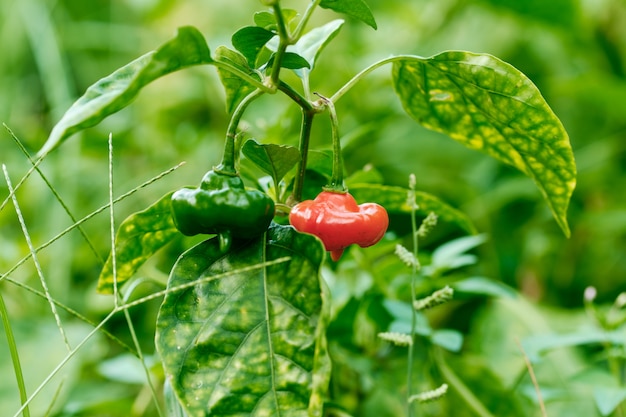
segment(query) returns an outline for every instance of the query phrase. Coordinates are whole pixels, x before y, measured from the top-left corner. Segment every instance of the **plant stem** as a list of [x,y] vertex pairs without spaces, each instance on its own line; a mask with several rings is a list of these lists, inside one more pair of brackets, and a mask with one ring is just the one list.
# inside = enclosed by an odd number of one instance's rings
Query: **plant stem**
[[310,109],[306,109],[302,108],[302,123],[301,127],[299,148],[301,157],[297,170],[298,173],[295,179],[293,190],[292,199],[298,202],[302,200],[302,193],[306,171],[311,130],[314,117],[316,112]]
[[330,191],[341,192],[345,192],[347,191],[344,185],[343,170],[343,161],[341,151],[341,144],[339,134],[339,124],[335,108],[333,102],[327,98],[317,94],[328,109],[331,123],[331,131],[333,150],[333,163],[331,181],[329,185],[324,188]]
[[251,93],[242,100],[234,111],[228,126],[224,148],[224,152],[221,163],[214,169],[215,171],[225,175],[237,176],[237,171],[235,165],[235,139],[237,134],[237,130],[241,119],[248,105],[265,92],[261,89],[257,89]]
[[299,39],[315,9],[321,2],[321,0],[312,0],[309,4],[303,15],[303,16],[295,30],[293,36],[295,39]]
[[28,397],[25,385],[17,347],[14,336],[8,316],[8,314],[2,294],[0,292],[0,316],[2,320],[13,365],[19,391],[20,399],[23,409],[23,417],[30,417],[30,412],[27,403]]
[[283,58],[287,48],[291,41],[280,6],[279,1],[272,5],[276,19],[279,38],[279,44],[276,52],[274,56],[274,61],[270,78],[272,89],[279,85],[279,79]]
[[335,103],[346,93],[363,78],[371,72],[380,67],[393,62],[408,59],[413,59],[420,58],[416,56],[402,55],[386,58],[375,63],[364,69],[357,74],[350,80],[339,89],[334,95],[330,97],[330,101]]
[[[414,409],[413,404],[409,399],[413,394],[413,377],[414,355],[414,346],[416,341],[417,312],[413,306],[415,305],[417,296],[415,279],[416,281],[419,264],[414,261],[412,265],[411,284],[411,304],[412,308],[411,323],[411,334],[412,342],[408,347],[407,372],[407,416],[412,417]],[[413,254],[416,261],[418,258],[418,239],[417,230],[416,209],[414,191],[414,178],[412,175],[409,181],[410,190],[409,196],[411,211],[411,222]]]

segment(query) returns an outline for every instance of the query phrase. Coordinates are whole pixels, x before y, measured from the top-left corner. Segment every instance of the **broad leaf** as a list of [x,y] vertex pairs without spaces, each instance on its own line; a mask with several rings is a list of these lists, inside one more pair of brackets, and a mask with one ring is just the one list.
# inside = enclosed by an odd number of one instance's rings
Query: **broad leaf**
[[39,152],[39,156],[45,155],[74,133],[97,124],[105,118],[127,106],[137,95],[142,88],[151,82],[161,77],[186,67],[202,64],[208,64],[212,62],[210,51],[202,34],[196,29],[192,27],[180,27],[176,37],[163,45],[157,50],[144,55],[136,60],[117,70],[88,88],[84,95],[77,100],[67,111],[53,129],[47,141]]
[[259,53],[267,42],[276,35],[272,32],[259,26],[250,26],[239,29],[232,37],[232,44],[247,60],[250,67],[256,68],[256,59]]
[[[383,206],[387,211],[392,212],[411,213],[411,208],[407,202],[409,190],[401,187],[370,184],[355,184],[350,186],[349,191],[354,196],[358,203],[371,202],[375,202]],[[440,200],[436,197],[430,194],[422,192],[415,192],[418,213],[426,215],[432,211],[443,221],[456,224],[464,230],[472,234],[476,234],[476,229],[469,218],[463,213]]]
[[261,144],[254,140],[247,140],[242,149],[243,154],[254,163],[262,170],[271,176],[276,184],[300,161],[300,154],[298,149],[292,146],[271,144]]
[[[231,72],[218,66],[217,69],[221,82],[225,89],[226,97],[226,108],[229,114],[233,112],[239,103],[249,94],[256,89],[256,88]],[[260,78],[248,65],[245,57],[236,51],[231,50],[223,46],[219,46],[215,52],[215,61],[224,62],[260,80]]]
[[[133,214],[123,221],[118,230],[115,238],[116,258],[116,278],[118,286],[129,280],[144,263],[161,248],[171,241],[179,233],[174,224],[171,214],[170,202],[172,193],[168,193],[155,203],[143,211]],[[114,289],[113,263],[110,254],[99,276],[97,290],[101,293],[112,294]]]
[[330,9],[340,13],[344,13],[352,17],[362,21],[373,28],[377,30],[377,25],[374,17],[368,5],[364,0],[322,0],[319,5],[323,8]]
[[514,166],[534,180],[547,201],[558,223],[566,235],[570,234],[566,217],[567,209],[576,181],[576,169],[572,151],[567,133],[534,84],[518,70],[490,55],[453,51],[442,53],[431,58],[409,57],[395,62],[393,68],[394,85],[405,109],[415,120],[427,128],[447,134],[469,148],[480,150],[503,162]]
[[[168,284],[169,292],[164,299],[157,320],[156,344],[162,360],[166,376],[185,410],[191,416],[234,416],[261,415],[320,416],[322,412],[322,395],[328,385],[330,366],[324,339],[327,316],[319,272],[324,253],[321,243],[313,236],[300,234],[287,226],[272,225],[264,238],[233,242],[230,252],[223,255],[215,238],[203,242],[183,254],[172,269]],[[263,263],[288,257],[288,261],[268,266]],[[185,286],[184,290],[176,290],[179,285]]]

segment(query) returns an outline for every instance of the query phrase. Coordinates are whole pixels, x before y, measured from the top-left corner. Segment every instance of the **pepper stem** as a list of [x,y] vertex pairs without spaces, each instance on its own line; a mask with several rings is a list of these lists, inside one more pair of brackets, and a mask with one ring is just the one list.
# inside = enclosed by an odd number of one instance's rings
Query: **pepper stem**
[[344,186],[343,169],[343,162],[341,150],[341,145],[339,135],[339,127],[338,120],[334,104],[331,100],[316,93],[321,99],[328,109],[331,123],[331,132],[333,148],[333,161],[331,181],[324,189],[328,191],[343,193],[347,192],[347,188]]
[[261,89],[257,89],[245,97],[238,105],[234,111],[229,123],[226,136],[223,155],[221,163],[216,168],[215,166],[214,171],[224,175],[237,176],[237,170],[235,166],[236,157],[235,146],[235,141],[237,134],[237,130],[242,117],[248,105],[265,92]]

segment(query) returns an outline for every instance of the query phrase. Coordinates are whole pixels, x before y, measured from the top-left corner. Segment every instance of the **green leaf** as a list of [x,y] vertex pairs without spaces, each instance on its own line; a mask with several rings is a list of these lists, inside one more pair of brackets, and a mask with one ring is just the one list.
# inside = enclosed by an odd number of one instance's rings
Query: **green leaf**
[[[202,242],[182,255],[173,268],[168,283],[169,293],[165,296],[157,319],[156,344],[162,360],[166,376],[183,407],[190,416],[229,416],[262,415],[321,416],[323,404],[322,396],[327,388],[330,374],[330,365],[324,338],[328,314],[321,284],[320,268],[324,253],[321,243],[312,236],[298,233],[291,227],[273,224],[265,237],[247,241],[235,241],[227,255],[221,252],[216,238]],[[263,263],[277,260],[289,257],[289,261],[268,265]]]
[[250,67],[255,68],[256,66],[256,59],[259,53],[267,42],[276,35],[272,32],[259,26],[248,26],[241,29],[234,33],[231,40],[233,45],[247,60]]
[[[230,71],[218,67],[217,69],[221,82],[225,89],[226,97],[226,108],[229,114],[233,112],[239,103],[249,94],[256,89],[256,88]],[[228,49],[227,47],[221,46],[215,50],[215,61],[227,62],[230,65],[255,78],[260,79],[256,73],[248,66],[246,58],[236,51]]]
[[443,329],[441,330],[436,330],[430,335],[430,339],[433,344],[440,346],[452,352],[458,352],[461,350],[463,342],[463,335],[459,331],[450,329]]
[[555,349],[566,347],[578,346],[590,344],[613,344],[624,347],[626,344],[623,331],[607,331],[596,329],[586,329],[578,332],[563,334],[551,334],[531,336],[522,341],[523,348],[532,362],[538,362],[542,353]]
[[242,148],[244,155],[254,163],[262,170],[273,178],[275,184],[278,184],[283,177],[300,161],[300,154],[298,149],[292,146],[271,144],[261,144],[252,139],[247,141]]
[[375,29],[377,29],[377,25],[374,17],[369,7],[365,1],[361,0],[322,0],[319,5],[323,8],[330,9],[340,13],[344,13],[365,23]]
[[613,413],[618,406],[626,399],[626,389],[619,387],[594,387],[593,392],[594,401],[599,411],[602,416],[608,416]]
[[465,266],[475,264],[477,260],[475,255],[465,253],[486,241],[486,235],[472,235],[466,236],[449,241],[438,247],[433,251],[431,263],[428,267],[429,272],[424,272],[427,276],[436,273],[456,269]]
[[285,52],[281,65],[284,68],[295,70],[302,69],[310,69],[311,67],[310,63],[304,58],[296,53],[290,52]]
[[[115,240],[116,256],[116,267],[117,271],[116,278],[118,286],[129,280],[144,263],[161,248],[171,241],[179,233],[174,224],[171,214],[170,202],[172,193],[168,193],[155,203],[146,209],[133,214],[124,220],[118,229]],[[98,278],[97,291],[106,294],[112,294],[114,290],[113,262],[110,254]]]
[[[263,11],[255,13],[254,18],[255,25],[268,30],[277,30],[277,24],[275,14],[272,12]],[[299,15],[297,10],[281,8],[284,22],[290,29],[296,24],[295,18]]]
[[514,298],[518,295],[513,288],[509,287],[502,283],[485,277],[471,277],[456,282],[451,285],[456,293],[482,295],[505,298]]
[[558,223],[566,235],[570,234],[566,216],[570,199],[576,183],[576,169],[573,154],[567,133],[534,84],[518,70],[490,55],[455,51],[449,51],[430,58],[409,57],[395,62],[393,66],[394,87],[405,109],[417,122],[430,129],[444,133],[471,149],[481,150],[500,161],[515,167],[533,179],[547,201]]
[[39,152],[39,156],[45,155],[74,133],[97,124],[110,115],[117,112],[127,106],[137,95],[142,88],[154,80],[176,71],[193,65],[208,64],[212,62],[210,51],[202,34],[195,28],[188,26],[179,28],[176,37],[163,45],[157,50],[144,55],[97,82],[88,88],[84,95],[73,104],[54,127],[47,141]]
[[[339,32],[345,21],[339,19],[330,22],[322,26],[313,29],[301,37],[296,44],[289,48],[288,50],[296,53],[306,60],[310,65],[309,71],[312,70],[318,57],[321,52]],[[296,74],[302,78],[304,75],[302,70],[295,70]]]
[[[409,190],[401,187],[370,184],[354,184],[350,186],[349,191],[359,203],[368,202],[375,202],[383,206],[386,210],[390,212],[411,213],[411,208],[407,202]],[[445,203],[436,197],[430,194],[422,192],[415,192],[415,201],[418,206],[417,212],[426,215],[432,211],[438,216],[440,220],[452,223],[457,225],[469,233],[476,234],[476,228],[468,217],[463,213]]]

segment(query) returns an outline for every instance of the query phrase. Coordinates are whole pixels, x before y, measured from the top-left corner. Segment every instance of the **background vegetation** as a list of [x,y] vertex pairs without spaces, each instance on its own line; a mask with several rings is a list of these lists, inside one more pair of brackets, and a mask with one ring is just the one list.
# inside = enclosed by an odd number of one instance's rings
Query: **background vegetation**
[[[547,345],[586,345],[575,349],[556,350],[535,365],[550,415],[609,415],[626,396],[621,379],[625,339],[590,338],[568,341],[563,334],[591,335],[598,328],[589,304],[583,305],[584,288],[595,286],[599,306],[611,304],[626,286],[626,3],[622,0],[528,0],[523,2],[504,0],[368,0],[378,22],[378,31],[350,20],[324,54],[312,79],[313,89],[332,93],[363,67],[390,54],[432,55],[448,48],[490,53],[517,67],[535,82],[569,133],[578,168],[578,183],[570,208],[571,239],[565,239],[531,179],[485,156],[468,150],[444,136],[421,129],[402,110],[390,84],[389,68],[376,71],[338,103],[348,173],[373,165],[387,184],[406,186],[410,172],[417,176],[417,189],[432,193],[466,213],[489,239],[475,250],[478,262],[462,270],[463,276],[480,275],[498,280],[515,290],[514,297],[460,299],[433,312],[432,325],[451,327],[466,335],[462,351],[447,356],[447,362],[494,415],[532,415],[540,410],[517,341],[536,339]],[[0,118],[34,155],[64,111],[92,83],[171,37],[179,25],[194,25],[202,31],[211,46],[228,45],[235,29],[252,23],[251,11],[260,9],[259,1],[191,0],[179,3],[165,0],[5,0],[0,3]],[[213,67],[201,67],[170,75],[148,87],[130,107],[67,142],[45,160],[40,168],[78,219],[108,203],[108,135],[114,134],[114,195],[120,195],[184,160],[186,165],[116,205],[116,223],[182,184],[191,184],[220,159],[227,119],[222,88]],[[339,376],[333,385],[338,400],[355,415],[397,415],[398,379],[407,369],[400,353],[371,338],[392,319],[376,311],[383,294],[392,299],[398,289],[383,290],[388,278],[385,265],[369,262],[355,251],[353,260],[326,274],[352,282],[344,297],[349,300],[329,337],[336,342]],[[89,342],[33,402],[33,415],[78,416],[154,415],[140,363],[118,345],[100,334]],[[95,256],[77,230],[70,232],[40,253],[39,260],[53,297],[98,323],[111,309],[111,299],[95,294],[95,282],[110,248],[108,212],[104,212],[83,224],[99,256]],[[31,393],[66,355],[47,301],[6,280],[0,283]],[[16,193],[32,241],[38,247],[73,223],[40,177],[34,174]],[[298,111],[288,100],[269,106],[255,105],[246,116],[249,132],[265,142],[295,144],[299,128]],[[11,203],[0,212],[0,274],[10,270],[29,250]],[[0,388],[0,415],[12,415],[20,407],[4,331],[0,333]],[[5,128],[0,133],[0,163],[5,164],[14,185],[32,166]],[[156,300],[132,310],[133,319],[146,353],[152,354]],[[142,270],[142,275],[164,282],[176,255],[192,241],[180,238]],[[444,400],[423,410],[428,415],[473,415],[458,392],[452,391]],[[423,244],[423,254],[464,232],[442,223]],[[41,288],[35,263],[27,262],[10,274],[11,280]],[[82,339],[92,327],[64,314],[60,315],[71,342]],[[424,381],[443,381],[427,351],[422,358]],[[106,328],[130,344],[127,325],[121,317]],[[392,231],[399,236],[407,235],[407,218],[392,219]],[[313,133],[325,147],[328,127],[318,123]],[[604,384],[611,389],[582,396],[586,388]],[[344,343],[340,337],[343,324],[351,328],[352,340]],[[329,11],[314,16],[320,23],[336,17]],[[292,0],[284,6],[302,9],[304,1]],[[1,201],[8,193],[6,182],[0,181]],[[618,367],[612,377],[608,372],[611,364]]]

